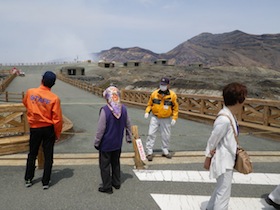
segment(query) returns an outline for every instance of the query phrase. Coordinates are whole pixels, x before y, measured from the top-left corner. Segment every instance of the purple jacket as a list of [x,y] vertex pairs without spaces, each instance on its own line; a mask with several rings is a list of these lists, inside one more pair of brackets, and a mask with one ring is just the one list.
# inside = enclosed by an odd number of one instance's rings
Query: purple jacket
[[99,118],[98,125],[98,126],[95,139],[94,146],[100,150],[100,151],[107,152],[113,151],[121,149],[124,134],[124,130],[126,130],[126,140],[127,142],[131,142],[131,127],[130,120],[128,116],[126,107],[122,104],[122,113],[120,118],[118,119],[113,115],[111,111],[107,105],[106,105],[102,107]]

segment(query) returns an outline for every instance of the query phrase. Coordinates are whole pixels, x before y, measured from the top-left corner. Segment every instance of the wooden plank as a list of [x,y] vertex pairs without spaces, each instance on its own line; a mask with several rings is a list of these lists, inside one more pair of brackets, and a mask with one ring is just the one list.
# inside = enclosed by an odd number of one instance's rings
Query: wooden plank
[[8,104],[0,104],[0,113],[11,112],[26,112],[26,109],[23,104],[12,103],[12,104],[10,103]]
[[131,128],[133,136],[133,141],[132,139],[133,145],[133,146],[135,154],[134,158],[135,164],[136,169],[144,169],[144,165],[145,165],[143,161],[141,160],[140,156],[136,143],[136,139],[140,138],[139,137],[138,131],[138,127],[136,126],[132,126]]
[[24,135],[22,136],[18,136],[8,137],[0,138],[0,145],[15,144],[24,142],[29,141],[29,135]]
[[14,119],[24,114],[22,113],[24,112],[13,112],[13,113],[6,116],[5,117],[5,118],[0,117],[2,118],[0,121],[0,126],[4,125],[2,124],[7,124],[7,123],[11,124],[15,126],[20,125],[20,123],[16,121],[14,121]]

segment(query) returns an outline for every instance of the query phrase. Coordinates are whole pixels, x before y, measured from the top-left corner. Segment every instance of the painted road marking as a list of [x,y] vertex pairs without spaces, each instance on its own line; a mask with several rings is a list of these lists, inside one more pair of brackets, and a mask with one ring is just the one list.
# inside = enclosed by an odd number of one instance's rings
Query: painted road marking
[[[133,170],[136,175],[140,181],[162,181],[185,182],[193,182],[210,183],[214,183],[217,181],[214,179],[209,179],[209,171],[191,171],[169,170]],[[280,178],[280,174],[272,173],[253,173],[245,175],[234,171],[232,184],[243,184],[266,185],[278,185]]]
[[[176,210],[205,210],[208,202],[210,198],[210,196],[204,196],[182,195],[160,194],[151,194],[151,195],[161,209],[162,210],[171,210],[169,209]],[[251,210],[274,210],[274,208],[270,206],[266,203],[264,199],[258,198],[249,198],[235,197],[231,197],[230,199],[229,206],[228,210],[238,210],[242,209]]]

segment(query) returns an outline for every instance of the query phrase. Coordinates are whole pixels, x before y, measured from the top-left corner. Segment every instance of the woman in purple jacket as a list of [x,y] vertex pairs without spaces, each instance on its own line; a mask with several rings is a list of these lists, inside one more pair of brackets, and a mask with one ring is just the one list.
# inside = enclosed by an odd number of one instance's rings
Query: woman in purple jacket
[[96,135],[94,145],[97,150],[99,150],[99,164],[101,173],[102,183],[103,185],[97,189],[101,192],[111,194],[113,193],[113,187],[116,189],[120,189],[121,184],[120,175],[120,159],[122,143],[124,134],[124,130],[126,130],[126,139],[127,143],[131,143],[131,124],[128,115],[126,107],[120,103],[120,92],[115,86],[110,86],[102,93],[108,104],[101,108],[100,113]]

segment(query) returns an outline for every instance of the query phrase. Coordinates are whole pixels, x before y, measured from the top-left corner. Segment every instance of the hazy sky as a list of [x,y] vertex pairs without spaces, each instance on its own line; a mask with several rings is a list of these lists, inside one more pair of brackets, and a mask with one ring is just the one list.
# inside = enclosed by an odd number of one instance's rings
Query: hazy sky
[[98,52],[116,47],[127,48],[135,46],[150,50],[156,53],[164,53],[171,50],[183,42],[203,32],[209,32],[215,34],[233,31],[237,29],[250,34],[280,33],[280,0],[0,0],[0,63],[35,62],[47,62],[59,58],[66,58],[83,60],[88,58],[88,53]]

